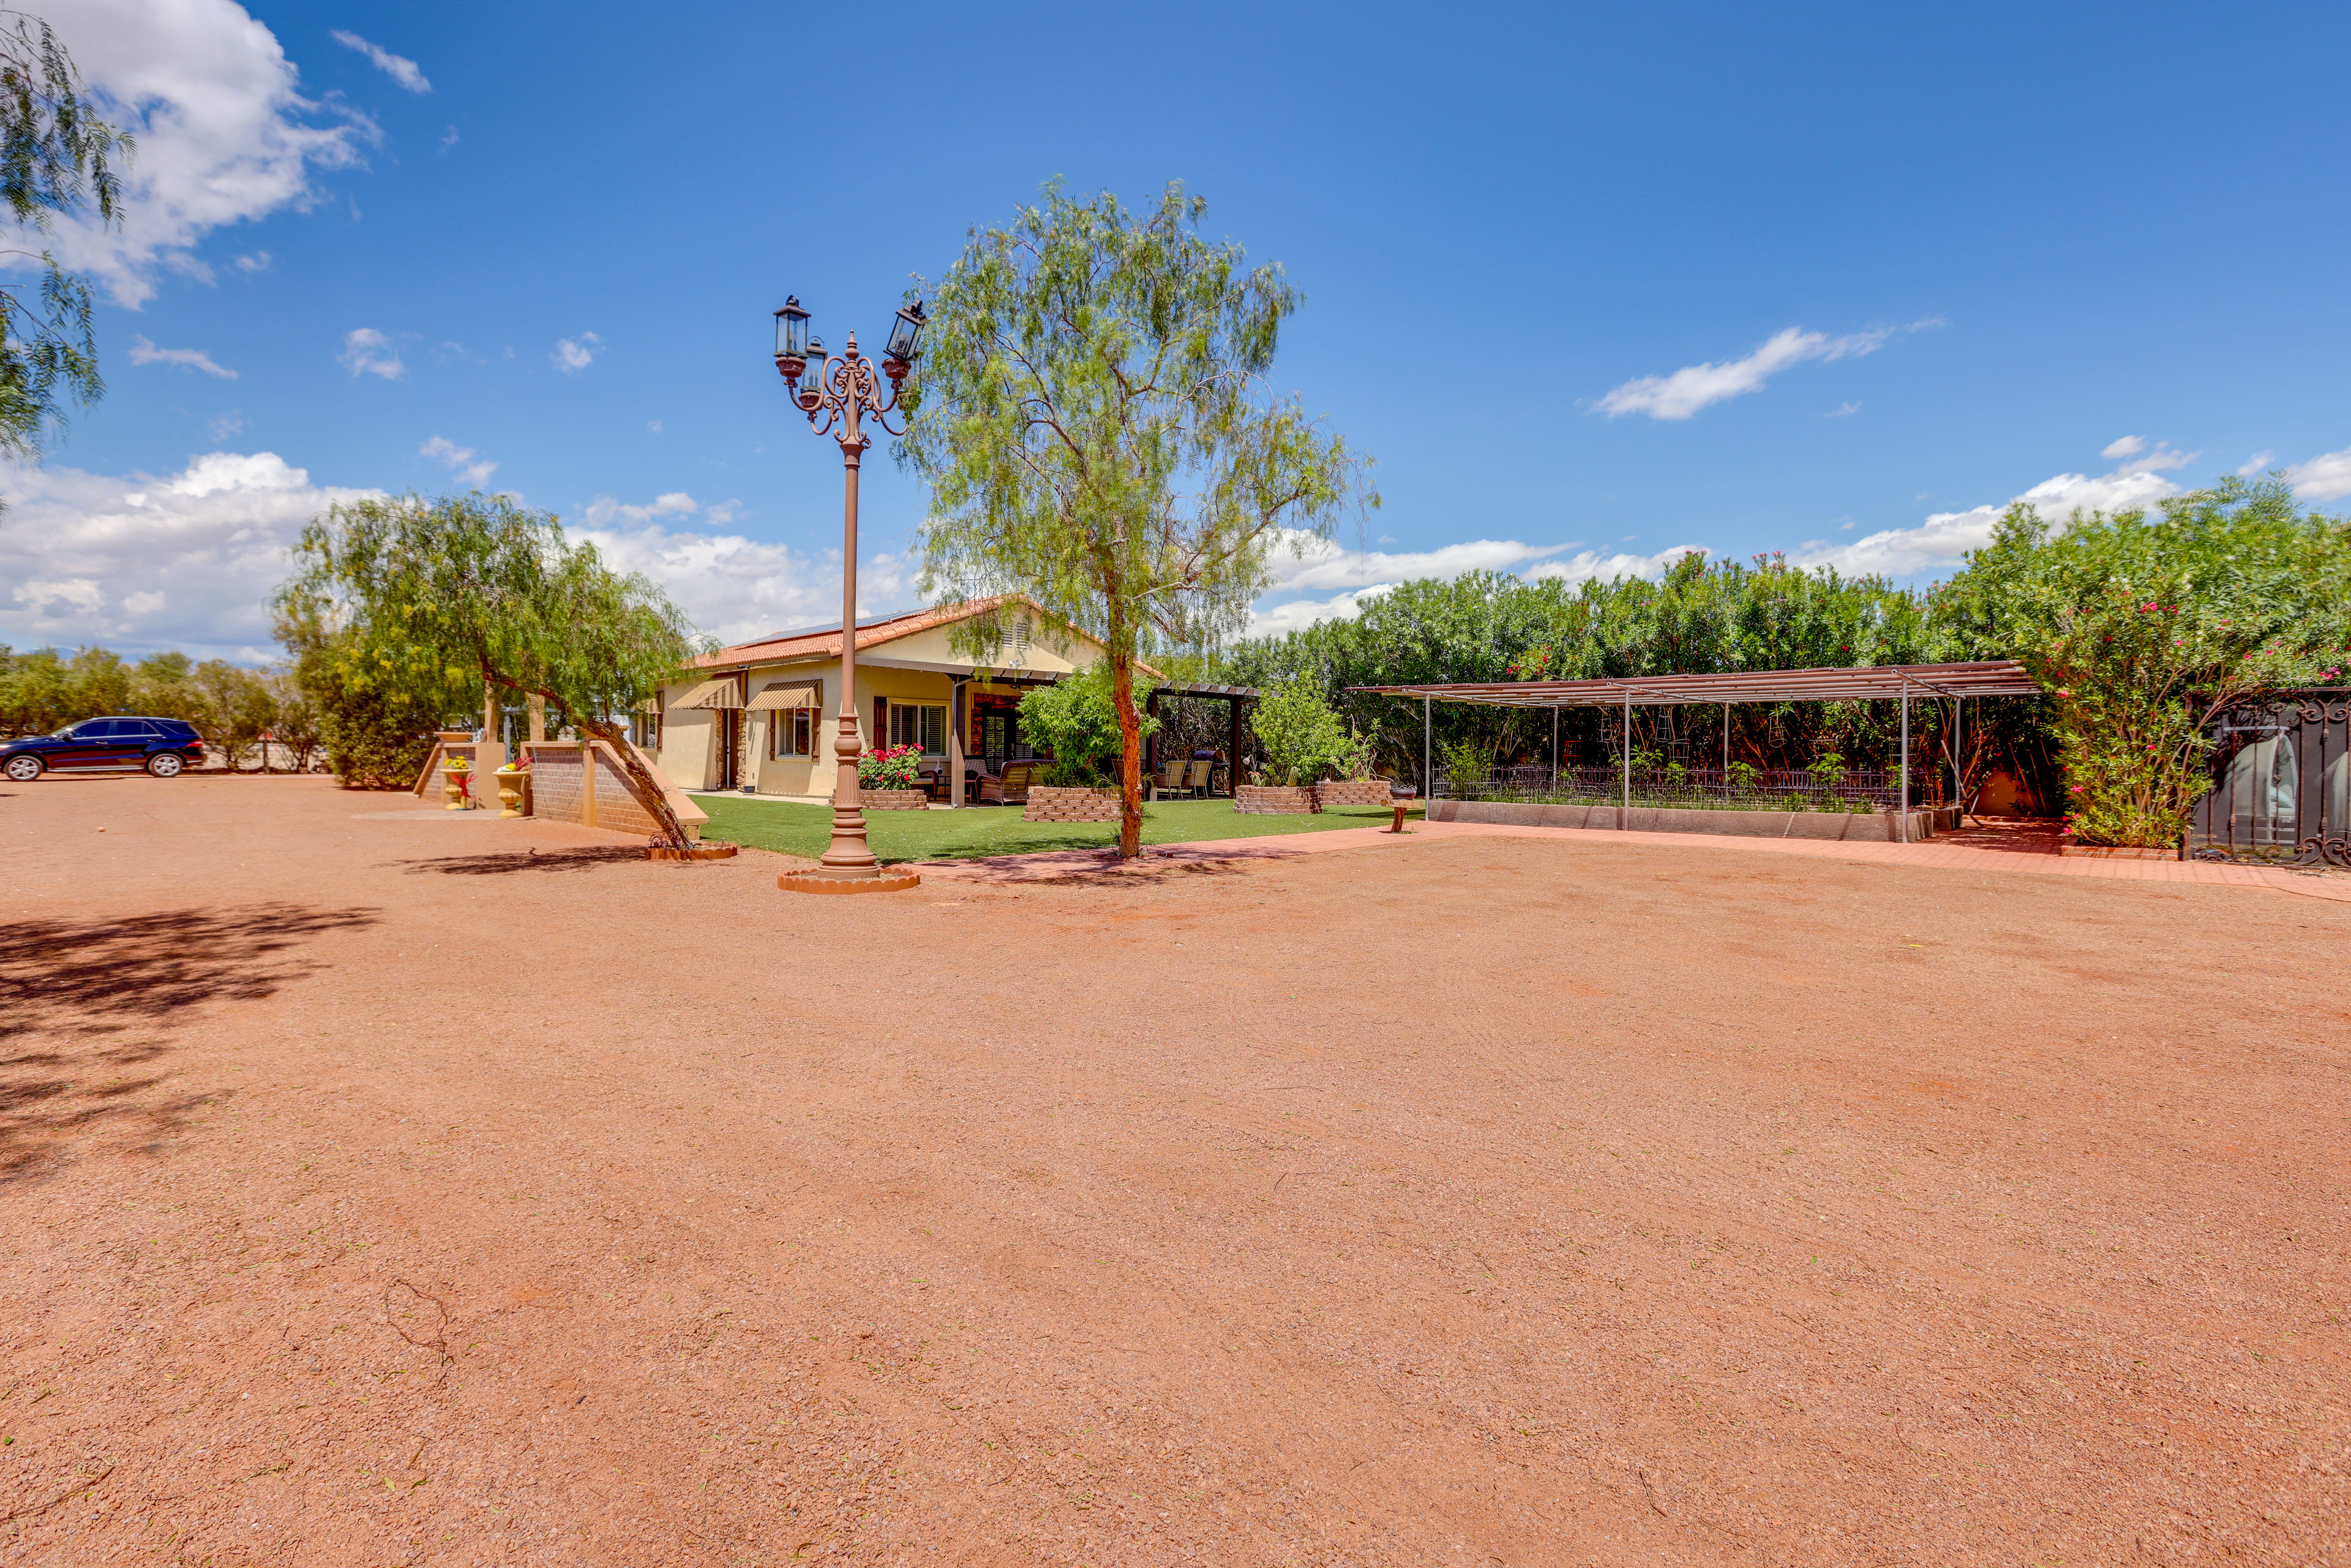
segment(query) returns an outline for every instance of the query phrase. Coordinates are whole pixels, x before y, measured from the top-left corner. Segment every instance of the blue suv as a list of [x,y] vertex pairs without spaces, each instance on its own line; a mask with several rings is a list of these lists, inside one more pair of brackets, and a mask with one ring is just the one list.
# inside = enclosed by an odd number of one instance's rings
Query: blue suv
[[31,782],[47,770],[82,771],[139,768],[156,777],[171,778],[204,761],[204,747],[194,727],[184,720],[138,716],[119,716],[89,719],[46,736],[26,737],[0,744],[0,771],[16,782]]

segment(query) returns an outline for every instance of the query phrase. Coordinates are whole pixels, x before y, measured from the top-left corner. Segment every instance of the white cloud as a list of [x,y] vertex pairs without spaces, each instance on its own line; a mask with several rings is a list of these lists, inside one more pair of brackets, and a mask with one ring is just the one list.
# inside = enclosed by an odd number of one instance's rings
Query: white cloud
[[1604,556],[1588,549],[1564,559],[1547,561],[1527,575],[1535,580],[1557,577],[1573,584],[1593,578],[1611,580],[1625,577],[1657,579],[1687,554],[1708,555],[1707,547],[1692,544],[1672,546],[1653,554],[1640,555],[1620,552]]
[[426,94],[432,91],[431,85],[413,60],[394,54],[351,32],[336,28],[330,35],[335,41],[363,55],[378,68],[389,76],[402,89],[413,93]]
[[458,143],[461,139],[457,128],[452,125],[447,128],[439,143],[439,150],[444,153]]
[[1622,383],[1599,398],[1595,407],[1611,417],[1643,413],[1657,420],[1684,421],[1713,403],[1760,390],[1774,373],[1806,361],[1832,361],[1872,353],[1898,335],[1943,324],[1929,319],[1901,328],[1886,327],[1839,337],[1792,328],[1782,330],[1743,359],[1687,366],[1668,375],[1642,377]]
[[646,427],[649,433],[658,434],[662,433],[664,427],[661,420],[653,420],[646,423]]
[[0,488],[8,504],[7,523],[0,528],[0,583],[17,585],[0,596],[0,641],[20,647],[102,643],[126,653],[162,646],[252,662],[272,657],[267,598],[289,570],[287,549],[305,523],[329,505],[381,492],[313,486],[308,475],[272,454],[214,453],[196,457],[170,476],[100,476],[70,468],[0,468]]
[[1392,591],[1397,585],[1389,581],[1348,591],[1322,600],[1295,600],[1276,605],[1258,608],[1252,615],[1248,632],[1252,636],[1278,635],[1306,629],[1322,621],[1353,619],[1366,601]]
[[478,460],[475,449],[459,445],[436,434],[420,447],[419,455],[444,463],[457,476],[475,488],[486,486],[499,465],[496,461]]
[[2102,449],[2100,455],[2110,460],[2130,457],[2145,450],[2146,443],[2142,437],[2133,434],[2118,438]]
[[2195,460],[2199,453],[2181,453],[2159,442],[2156,449],[2102,476],[2059,474],[2006,502],[1932,515],[1917,527],[1880,531],[1838,546],[1813,539],[1791,554],[1792,561],[1802,566],[1830,566],[1846,574],[1878,573],[1900,579],[1928,570],[1959,566],[1966,552],[1989,545],[1994,526],[2008,506],[2019,501],[2032,505],[2044,518],[2061,526],[2077,510],[2114,513],[2135,508],[2152,509],[2162,500],[2181,492],[2178,485],[2161,476],[2161,470],[2180,467]]
[[230,437],[242,433],[247,423],[240,410],[233,410],[212,417],[207,423],[207,430],[215,444],[224,443]]
[[[163,267],[209,278],[193,248],[214,230],[312,203],[314,172],[356,165],[361,148],[381,140],[373,122],[355,111],[303,99],[295,71],[271,31],[230,0],[60,0],[45,9],[111,120],[138,138],[138,152],[128,171],[123,223],[110,230],[84,220],[60,224],[49,242],[61,262],[96,276],[117,302],[135,308],[154,294],[154,274]],[[304,123],[323,110],[340,115],[340,125]]]
[[[1353,618],[1368,600],[1392,591],[1400,582],[1429,578],[1452,579],[1470,571],[1519,570],[1530,579],[1561,578],[1573,583],[1593,576],[1659,576],[1684,554],[1704,547],[1677,546],[1654,555],[1601,554],[1587,549],[1560,559],[1574,545],[1532,546],[1508,540],[1474,540],[1422,552],[1348,551],[1306,536],[1308,552],[1301,559],[1278,549],[1270,562],[1280,582],[1252,611],[1250,635],[1280,634],[1326,620]],[[1343,589],[1327,598],[1298,598],[1269,602],[1298,589]],[[1284,546],[1298,542],[1300,534],[1286,534]]]
[[1850,417],[1860,412],[1862,405],[1859,402],[1848,402],[1841,403],[1837,408],[1829,411],[1823,416],[1826,418],[1842,418]]
[[643,505],[623,505],[609,496],[598,496],[582,509],[582,521],[590,528],[604,528],[620,521],[643,523],[655,518],[690,515],[701,509],[690,494],[682,491],[659,494],[653,502]]
[[2236,470],[2238,476],[2250,478],[2267,470],[2276,457],[2275,451],[2264,450],[2249,458],[2247,462]]
[[161,349],[142,335],[134,334],[127,355],[133,365],[163,364],[176,368],[200,370],[220,379],[237,379],[237,372],[218,364],[203,352],[193,349]]
[[1319,539],[1298,531],[1287,530],[1267,562],[1279,581],[1275,592],[1286,590],[1352,588],[1431,577],[1449,579],[1475,570],[1503,570],[1555,553],[1565,546],[1537,547],[1509,540],[1474,540],[1418,553],[1346,549],[1335,541]]
[[582,332],[576,340],[569,338],[559,340],[556,349],[549,356],[550,362],[558,369],[567,374],[576,374],[589,367],[595,355],[602,350],[602,341],[596,332]]
[[[2351,447],[2322,455],[2303,464],[2292,465],[2285,471],[2298,496],[2316,501],[2334,501],[2351,495]],[[2260,461],[2265,464],[2272,455],[2264,454]]]
[[[680,530],[650,521],[619,527],[589,525],[578,530],[616,568],[643,573],[662,586],[701,630],[730,643],[768,636],[783,630],[839,619],[841,584],[838,561],[814,561],[786,546],[729,534]],[[902,583],[884,558],[875,558],[860,571],[861,614],[891,609]]]
[[372,329],[361,328],[347,333],[345,349],[338,358],[350,371],[354,378],[363,374],[374,374],[388,380],[401,380],[404,375],[404,364],[386,334]]
[[241,255],[235,258],[235,266],[241,271],[251,277],[269,270],[274,263],[273,254],[266,250],[261,250],[255,253]]

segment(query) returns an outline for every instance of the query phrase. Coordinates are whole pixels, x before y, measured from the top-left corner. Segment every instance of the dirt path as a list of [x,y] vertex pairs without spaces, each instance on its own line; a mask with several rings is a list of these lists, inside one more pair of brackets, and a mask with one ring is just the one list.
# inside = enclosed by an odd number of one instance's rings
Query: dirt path
[[1127,1563],[2351,1563],[2346,1134],[2351,1133],[2351,906],[2273,893],[1493,836],[1020,886],[940,883],[889,899],[796,900],[774,890],[775,858],[657,867],[585,830],[441,817],[310,780],[184,779],[0,786],[9,873],[0,894],[0,1563],[422,1564]]

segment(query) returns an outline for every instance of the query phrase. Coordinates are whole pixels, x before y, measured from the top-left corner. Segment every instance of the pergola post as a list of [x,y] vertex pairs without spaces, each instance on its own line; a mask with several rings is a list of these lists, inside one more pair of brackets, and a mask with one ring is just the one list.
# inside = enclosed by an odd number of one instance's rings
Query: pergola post
[[1424,695],[1424,774],[1422,783],[1424,804],[1434,799],[1431,706],[1432,698]]
[[[1144,744],[1144,769],[1147,779],[1159,774],[1158,736],[1155,730],[1145,738]],[[1155,687],[1146,697],[1145,715],[1155,719],[1158,715],[1160,692]]]
[[1631,751],[1630,743],[1630,705],[1629,689],[1623,695],[1623,726],[1621,781],[1622,787],[1619,831],[1627,831],[1629,827],[1630,776]]
[[1897,801],[1900,822],[1900,841],[1907,844],[1909,841],[1908,824],[1909,777],[1909,720],[1910,704],[1908,684],[1906,677],[1901,689],[1899,796]]
[[[1952,749],[1953,786],[1953,804],[1956,813],[1964,810],[1964,783],[1963,762],[1966,733],[1964,726],[1964,697],[1954,697],[1954,742]],[[1955,831],[1958,819],[1955,813]]]
[[1236,801],[1242,775],[1241,737],[1242,728],[1242,698],[1236,696],[1228,699],[1229,716],[1229,732],[1228,776],[1228,791]]
[[1729,799],[1729,771],[1730,728],[1730,705],[1726,702],[1723,706],[1722,752],[1722,766],[1724,800]]
[[1556,794],[1560,764],[1559,708],[1554,705],[1552,709],[1552,755],[1551,760],[1551,793]]

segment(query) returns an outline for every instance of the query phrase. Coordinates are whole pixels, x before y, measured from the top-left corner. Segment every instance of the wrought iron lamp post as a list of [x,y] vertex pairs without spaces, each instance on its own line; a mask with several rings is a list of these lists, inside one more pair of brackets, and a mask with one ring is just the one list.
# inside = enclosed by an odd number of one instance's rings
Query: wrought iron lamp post
[[[890,423],[925,320],[920,301],[898,310],[879,368],[861,355],[853,331],[841,356],[830,359],[820,340],[809,336],[809,314],[793,296],[776,313],[775,364],[816,434],[833,434],[844,463],[844,528],[841,713],[834,749],[838,766],[831,843],[816,870],[778,878],[784,889],[819,893],[859,893],[912,888],[921,881],[917,873],[883,871],[870,848],[862,808],[858,762],[862,753],[855,681],[859,486],[862,456],[872,443],[863,427],[868,418],[893,435],[904,432]],[[883,376],[890,382],[886,397],[880,385]]]

